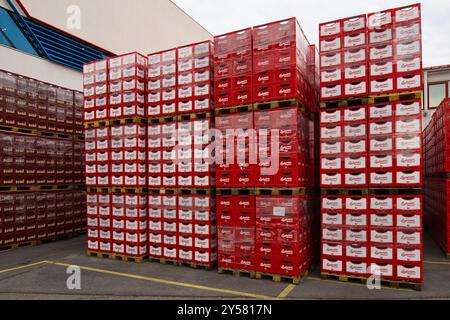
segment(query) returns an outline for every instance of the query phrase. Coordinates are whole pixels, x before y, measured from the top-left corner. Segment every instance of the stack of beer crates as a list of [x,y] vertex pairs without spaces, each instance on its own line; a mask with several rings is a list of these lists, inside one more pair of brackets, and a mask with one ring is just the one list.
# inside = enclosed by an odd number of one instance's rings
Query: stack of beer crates
[[55,86],[23,76],[0,70],[0,222],[0,250],[36,244],[82,233],[85,228],[85,217],[82,166],[82,151],[83,143],[79,125],[75,120],[75,91]]
[[294,18],[215,37],[216,103],[216,127],[222,139],[218,142],[216,174],[219,240],[219,272],[231,272],[236,275],[245,274],[259,278],[267,276],[276,281],[286,278],[296,284],[307,273],[313,261],[312,200],[313,174],[309,165],[314,159],[310,143],[314,134],[314,117],[310,115],[315,109],[313,98],[318,96],[314,89],[315,75],[308,75],[311,70],[316,70],[314,66],[315,58],[308,57],[313,51],[297,22]]
[[88,216],[88,255],[130,261],[140,262],[147,256],[148,250],[147,241],[148,237],[147,184],[146,162],[147,128],[145,114],[145,86],[146,58],[137,52],[94,62],[84,66],[84,104],[83,117],[85,129],[85,148],[86,184],[88,188],[87,204]]
[[450,162],[448,158],[449,153],[448,130],[448,119],[450,108],[450,99],[445,99],[440,105],[436,111],[427,127],[423,132],[424,174],[424,204],[425,222],[428,229],[435,241],[442,249],[448,258],[450,258],[450,219],[448,197],[450,189],[449,177],[450,167]]
[[322,197],[322,276],[347,281],[352,278],[367,279],[374,274],[392,286],[403,284],[419,289],[423,279],[422,200],[422,132],[422,89],[421,17],[420,4],[338,20],[320,25],[321,49],[321,175]]
[[149,199],[149,257],[154,261],[209,269],[215,265],[217,260],[217,237],[214,192],[214,165],[212,157],[211,137],[214,126],[213,109],[214,104],[213,85],[213,45],[211,41],[206,41],[148,55],[148,71],[147,75],[148,95],[148,115],[149,119],[147,140]]

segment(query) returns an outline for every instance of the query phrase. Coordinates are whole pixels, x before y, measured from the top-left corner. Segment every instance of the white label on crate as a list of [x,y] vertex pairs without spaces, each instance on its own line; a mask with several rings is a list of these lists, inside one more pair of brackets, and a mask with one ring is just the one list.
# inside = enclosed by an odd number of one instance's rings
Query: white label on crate
[[213,244],[211,242],[209,238],[195,238],[195,242],[194,244],[195,248],[204,249],[208,249],[212,248]]
[[342,272],[343,270],[343,261],[339,260],[333,261],[334,260],[323,259],[322,264],[322,266],[323,270],[335,272]]
[[383,138],[372,138],[370,141],[370,150],[373,151],[389,151],[393,150],[393,139],[389,137],[385,137]]
[[153,220],[149,221],[149,229],[155,231],[162,231],[162,222],[160,221],[151,221]]
[[327,155],[340,154],[342,151],[342,146],[341,142],[329,142],[331,143],[323,142],[325,143],[321,143],[321,152],[323,155]]
[[365,29],[366,25],[366,20],[365,16],[361,16],[357,17],[346,19],[343,22],[343,31],[346,32],[350,32],[356,30]]
[[163,89],[164,88],[174,87],[176,84],[176,76],[171,76],[163,78],[162,85]]
[[333,111],[321,111],[321,123],[324,124],[339,123],[341,120],[341,112],[340,110],[337,110]]
[[397,231],[397,242],[398,244],[411,245],[421,245],[422,243],[422,235],[420,231],[412,232],[401,231]]
[[123,152],[121,151],[113,151],[111,155],[111,159],[115,161],[122,161],[124,159]]
[[421,45],[420,40],[415,40],[417,41],[408,41],[400,42],[396,44],[396,52],[397,56],[410,56],[417,55],[421,54]]
[[159,208],[150,208],[149,212],[149,216],[150,218],[154,218],[158,219],[162,218],[162,210]]
[[368,26],[371,28],[380,27],[385,25],[389,25],[393,23],[393,19],[391,11],[387,11],[385,12],[380,12],[369,15]]
[[[167,64],[162,67],[162,73],[163,75],[167,75],[176,73],[177,69],[177,65],[174,63],[170,64]],[[181,68],[179,71],[183,71]]]
[[324,243],[322,247],[323,254],[325,255],[339,257],[343,256],[343,248],[342,244],[335,244],[335,245],[327,243]]
[[347,141],[346,140],[344,149],[345,153],[362,153],[366,152],[366,140],[356,140],[354,141]]
[[420,149],[422,144],[420,136],[411,136],[409,137],[397,137],[396,140],[396,149],[399,150],[411,150]]
[[362,169],[366,168],[366,157],[358,157],[354,158],[350,157],[346,157],[345,160],[345,169]]
[[393,115],[393,108],[391,104],[384,104],[380,105],[377,105],[371,106],[369,111],[370,113],[370,118],[375,119],[379,118],[392,117]]
[[413,101],[415,102],[402,103],[400,102],[396,104],[396,115],[399,116],[405,116],[420,115],[421,113],[421,102],[419,101]]
[[194,77],[194,81],[198,83],[199,82],[207,82],[211,80],[210,70],[206,70],[204,71],[199,71],[195,72]]
[[417,167],[421,166],[421,155],[418,153],[413,153],[411,154],[398,154],[397,157],[397,166],[400,167]]
[[397,248],[397,259],[398,261],[411,262],[421,262],[422,258],[422,254],[420,249],[416,248],[411,248],[411,249],[407,247],[403,248],[399,247],[401,248]]
[[[109,72],[109,80],[116,80],[121,78],[122,76],[122,69],[120,68],[114,68],[116,69],[111,69]],[[106,77],[105,80],[103,81],[106,81]]]
[[178,58],[181,59],[189,58],[193,56],[193,47],[191,46],[186,46],[188,47],[178,48]]
[[175,235],[164,235],[163,239],[163,243],[167,245],[176,245],[177,243],[177,236]]
[[377,185],[389,185],[393,183],[393,173],[391,172],[372,172],[370,175],[371,183]]
[[344,121],[364,121],[366,118],[366,109],[364,108],[349,108],[344,111]]
[[375,44],[392,41],[393,39],[393,32],[392,28],[388,27],[387,28],[381,29],[376,29],[374,30],[369,32],[369,40],[370,44]]
[[83,78],[83,83],[86,85],[90,85],[95,83],[95,75],[93,74],[91,75],[84,75]]
[[418,5],[413,5],[413,6],[397,9],[395,11],[395,20],[397,23],[400,22],[406,22],[418,19],[420,18],[420,10]]
[[346,245],[346,252],[345,252],[347,257],[356,258],[367,258],[368,256],[367,247],[364,245]]
[[344,63],[348,64],[350,63],[354,63],[365,62],[367,53],[365,48],[357,48],[353,49],[347,49],[344,53]]
[[154,79],[156,80],[152,80],[148,81],[148,90],[151,91],[161,89],[161,80],[159,79]]
[[163,249],[160,247],[150,246],[149,249],[149,255],[153,256],[158,257],[162,256],[163,252]]
[[193,83],[193,76],[192,72],[187,72],[189,73],[179,74],[178,77],[178,85],[182,85],[181,86],[185,85],[189,85]]
[[382,278],[385,277],[392,277],[394,274],[394,266],[390,264],[380,264],[372,263],[369,268],[369,272],[372,273],[373,273],[377,272]]
[[337,53],[333,53],[323,54],[321,56],[321,64],[323,68],[329,67],[340,66],[342,62],[342,56],[340,52],[335,52]]
[[354,274],[366,274],[367,272],[367,263],[365,262],[360,262],[356,263],[356,262],[347,261],[346,264],[346,272]]
[[374,63],[370,64],[370,75],[373,76],[378,76],[389,75],[393,74],[394,70],[394,66],[392,61],[383,61],[385,62]]
[[370,200],[370,209],[377,210],[393,210],[394,208],[393,199],[390,197],[382,198],[378,197],[372,197]]
[[95,87],[95,94],[100,95],[106,94],[107,92],[107,85],[105,84],[100,84]]
[[366,210],[367,208],[367,198],[363,197],[362,198],[356,197],[353,198],[351,197],[347,198],[346,197],[345,208],[348,210]]
[[210,185],[209,178],[208,176],[195,176],[194,179],[194,185],[197,187],[206,187]]
[[340,126],[330,126],[328,127],[322,127],[321,130],[321,137],[324,138],[341,138],[342,136],[342,127]]
[[345,137],[349,138],[354,137],[366,136],[366,125],[364,124],[355,124],[353,125],[346,125],[344,129]]
[[421,228],[422,224],[421,223],[421,216],[419,215],[409,215],[405,214],[405,215],[401,214],[397,215],[397,227],[412,228]]
[[176,59],[176,50],[174,49],[175,50],[170,50],[162,53],[161,56],[162,62],[175,61]]
[[366,67],[365,65],[351,65],[353,66],[346,67],[344,71],[346,81],[347,80],[356,79],[365,77],[367,76]]
[[358,215],[360,214],[351,214],[351,213],[346,215],[346,219],[345,222],[347,226],[351,226],[355,227],[359,226],[363,227],[367,225],[367,216],[364,214]]
[[417,57],[413,58],[407,58],[401,59],[397,61],[397,72],[399,73],[420,71],[422,68],[422,61],[420,57]]
[[331,51],[340,50],[342,46],[341,39],[341,37],[335,37],[335,38],[323,40],[320,41],[320,51],[323,52]]
[[362,46],[366,44],[366,33],[364,32],[357,32],[359,33],[354,33],[344,36],[344,47],[347,48]]
[[125,208],[121,207],[113,207],[113,216],[116,217],[121,217],[125,216]]
[[188,162],[190,163],[181,163],[178,165],[178,169],[180,173],[189,173],[193,172],[193,170],[192,163]]
[[401,185],[405,185],[418,184],[421,182],[421,172],[417,171],[413,171],[415,172],[397,172],[397,184]]
[[162,242],[162,235],[158,233],[150,233],[149,236],[149,242],[152,243],[161,244]]
[[383,121],[381,122],[374,122],[370,123],[370,134],[373,135],[389,135],[393,133],[393,125],[392,121]]
[[406,40],[419,37],[421,34],[420,22],[417,22],[417,23],[401,25],[396,26],[395,30],[396,36],[396,40]]
[[193,69],[194,63],[193,59],[188,59],[186,60],[182,60],[178,62],[178,72],[183,72],[190,71]]
[[377,80],[372,80],[371,83],[371,93],[379,93],[391,91],[394,89],[394,82],[393,78],[385,78],[387,79]]
[[382,227],[393,227],[394,225],[394,220],[392,215],[382,214],[372,214],[370,218],[371,226]]
[[340,85],[333,85],[335,86],[330,86],[322,87],[321,90],[321,94],[323,98],[329,98],[338,97],[342,95],[342,86]]
[[151,103],[156,103],[161,101],[161,92],[157,91],[158,92],[152,92],[148,94],[148,102]]
[[324,228],[322,232],[322,239],[325,240],[338,241],[342,241],[343,239],[343,230],[341,229],[334,229]]
[[371,247],[371,257],[372,259],[389,260],[393,260],[394,258],[394,248],[392,247],[377,247],[373,246],[375,247]]
[[343,207],[343,202],[342,198],[323,198],[322,201],[322,207],[323,209],[336,210],[341,210],[345,207]]
[[106,105],[107,104],[107,100],[106,97],[102,97],[104,96],[96,98],[96,103],[95,101],[96,107],[102,107]]
[[197,45],[194,47],[194,51],[195,55],[199,55],[206,54],[210,53],[210,43],[208,42],[204,42],[206,43],[201,43]]
[[381,155],[379,156],[371,156],[370,161],[370,168],[383,169],[388,169],[393,167],[393,156],[391,155]]
[[179,228],[178,232],[180,233],[184,233],[191,234],[193,233],[193,225],[189,223],[179,223]]
[[394,232],[390,230],[371,230],[370,233],[370,240],[371,242],[380,243],[392,244],[394,240]]
[[205,68],[209,66],[210,66],[210,57],[206,56],[208,57],[198,58],[197,57],[194,61],[194,68],[197,69]]
[[367,82],[365,81],[359,81],[361,82],[353,83],[346,83],[345,86],[345,94],[348,95],[358,95],[362,94],[367,93]]
[[162,67],[158,66],[154,66],[156,67],[152,67],[148,68],[148,72],[147,70],[148,76],[150,78],[152,78],[161,76],[162,72]]
[[418,74],[413,76],[398,77],[397,80],[397,89],[411,89],[420,88],[422,85],[422,75]]
[[324,213],[322,216],[322,223],[326,225],[334,225],[339,226],[343,224],[343,216],[342,214]]
[[83,105],[85,109],[89,109],[95,107],[95,99],[85,99],[84,101],[84,105]]
[[342,169],[342,162],[341,158],[322,158],[321,161],[321,169],[330,170],[336,170],[338,171]]
[[342,80],[342,70],[339,68],[335,68],[337,69],[326,69],[321,71],[321,81],[322,83],[333,82]]
[[193,211],[191,210],[187,210],[183,209],[185,210],[179,210],[178,215],[179,213],[178,219],[187,221],[191,221],[193,218]]
[[340,22],[332,22],[330,23],[324,24],[320,26],[320,36],[328,36],[340,34],[341,30],[341,26]]

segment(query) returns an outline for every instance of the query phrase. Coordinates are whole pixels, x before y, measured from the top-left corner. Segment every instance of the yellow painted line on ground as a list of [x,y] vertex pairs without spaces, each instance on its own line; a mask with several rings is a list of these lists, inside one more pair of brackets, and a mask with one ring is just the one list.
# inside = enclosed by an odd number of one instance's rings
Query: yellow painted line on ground
[[278,296],[277,298],[280,299],[284,299],[298,286],[291,284],[289,284]]
[[424,264],[428,264],[441,265],[450,265],[450,262],[442,262],[428,261],[424,261]]
[[[349,285],[361,287],[366,287],[367,289],[367,286],[363,284],[354,283],[350,282],[346,282],[331,280],[323,279],[315,277],[307,277],[307,279],[318,281],[331,283],[343,285]],[[414,290],[410,289],[398,288],[394,288],[383,286],[382,285],[382,289],[397,291],[414,292]]]
[[[72,264],[78,266],[82,270],[117,276],[131,279],[142,280],[151,282],[164,284],[201,290],[207,291],[216,292],[238,296],[262,300],[276,300],[279,298],[238,291],[233,290],[223,289],[200,285],[198,285],[180,282],[167,280],[151,277],[142,276],[131,274],[89,267]],[[68,264],[55,262],[51,261],[45,261],[46,263],[59,266],[68,267],[73,265]]]
[[46,261],[42,261],[34,263],[33,263],[16,267],[11,268],[3,270],[0,270],[0,274],[14,271],[23,269],[28,268],[39,265],[45,264],[48,262]]

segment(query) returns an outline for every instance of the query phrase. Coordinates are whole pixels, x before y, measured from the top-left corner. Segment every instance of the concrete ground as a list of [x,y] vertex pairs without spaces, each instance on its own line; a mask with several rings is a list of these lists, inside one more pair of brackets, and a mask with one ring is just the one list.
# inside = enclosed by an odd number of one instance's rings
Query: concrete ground
[[[286,283],[275,283],[269,280],[256,280],[243,277],[239,278],[228,275],[220,275],[215,271],[206,271],[148,262],[139,264],[89,257],[85,254],[85,237],[81,237],[34,247],[29,247],[0,253],[0,299],[109,299],[242,299],[413,299],[450,299],[450,260],[446,259],[437,246],[427,236],[425,250],[425,283],[421,292],[404,289],[399,290],[387,288],[371,291],[366,286],[355,283],[345,283],[319,279],[319,268],[298,286],[290,285]],[[68,290],[66,283],[69,276],[66,272],[69,265],[78,265],[81,269],[81,290]]]

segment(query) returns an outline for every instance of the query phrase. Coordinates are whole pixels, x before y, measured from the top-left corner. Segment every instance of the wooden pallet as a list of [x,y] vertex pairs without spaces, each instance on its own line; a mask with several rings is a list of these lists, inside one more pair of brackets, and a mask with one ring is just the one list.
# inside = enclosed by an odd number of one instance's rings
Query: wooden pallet
[[217,188],[216,190],[216,194],[226,196],[226,195],[243,196],[254,195],[256,190],[254,189],[256,188]]
[[26,241],[19,243],[7,245],[0,245],[0,252],[12,250],[21,248],[37,246],[45,244],[54,242],[73,238],[81,235],[86,233],[84,231],[80,231],[65,235],[56,235],[55,237],[47,239],[42,239]]
[[340,108],[353,107],[364,106],[368,104],[369,98],[367,97],[350,97],[350,98],[334,100],[325,100],[320,103],[320,109],[333,109]]
[[110,188],[102,187],[87,187],[87,192],[90,193],[108,193],[110,192]]
[[254,193],[258,196],[294,196],[305,195],[311,192],[308,188],[264,188],[260,187],[262,188],[256,188]]
[[327,196],[328,194],[329,196],[336,195],[351,196],[368,195],[369,193],[369,189],[367,188],[321,188],[321,195]]
[[215,266],[202,264],[191,262],[187,262],[179,261],[178,264],[179,266],[184,267],[188,267],[194,269],[199,269],[203,270],[208,271],[212,270],[214,267]]
[[130,262],[137,263],[141,263],[147,260],[148,258],[147,256],[137,257],[110,253],[100,252],[88,250],[87,253],[88,256],[100,258],[109,259],[119,261]]
[[100,121],[88,121],[83,123],[84,128],[87,129],[100,127],[104,127],[109,125],[109,120],[102,120]]
[[291,107],[297,107],[303,109],[304,107],[298,99],[287,99],[283,100],[280,100],[264,102],[260,102],[254,103],[254,110],[257,111],[267,110],[280,108]]
[[369,190],[369,194],[372,195],[419,195],[423,192],[422,188],[370,188]]
[[161,116],[156,117],[152,117],[148,119],[148,123],[151,124],[169,123],[172,123],[177,121],[177,117],[174,115],[170,115],[166,116],[161,117]]
[[35,129],[20,127],[1,125],[0,127],[0,131],[2,131],[12,133],[16,133],[24,135],[28,135],[44,137],[63,139],[67,140],[68,139],[72,140],[73,136],[72,135],[67,133],[57,132]]
[[215,111],[216,116],[227,115],[229,114],[240,113],[250,112],[254,110],[254,105],[252,104],[247,104],[243,105],[229,107],[221,108],[216,108]]
[[72,135],[64,133],[53,132],[45,131],[39,131],[35,134],[42,137],[56,138],[61,139],[72,139]]
[[255,279],[256,277],[256,271],[250,270],[239,269],[227,268],[219,268],[218,271],[219,274],[231,274],[235,277],[250,277],[251,279]]
[[256,272],[256,279],[260,280],[265,279],[269,279],[275,282],[279,282],[286,281],[296,285],[300,284],[303,278],[307,276],[307,272],[304,276],[295,277],[284,275],[273,274],[260,272]]
[[191,113],[181,114],[176,116],[177,120],[181,121],[185,121],[203,119],[207,119],[212,117],[213,115],[213,113],[209,111],[203,112]]
[[368,102],[369,104],[380,103],[391,102],[404,101],[411,100],[422,99],[423,91],[411,91],[407,92],[395,93],[387,94],[371,95]]
[[1,125],[0,127],[0,131],[10,132],[17,133],[32,135],[37,135],[38,131],[35,129],[23,128],[5,125]]
[[[382,287],[385,287],[397,289],[406,289],[418,291],[422,291],[422,283],[404,281],[381,279],[381,283]],[[358,283],[363,285],[367,285],[368,278],[366,277],[351,276],[347,275],[342,275],[326,273],[321,273],[321,278],[324,280],[330,280],[342,282],[347,283]]]
[[0,252],[12,250],[21,248],[35,246],[39,245],[39,242],[37,241],[27,241],[21,243],[6,245],[1,245],[0,248]]
[[139,188],[121,187],[111,187],[113,188],[109,188],[111,193],[118,193],[135,194],[148,193],[148,188]]
[[207,188],[209,189],[201,189],[197,188],[187,189],[179,188],[178,190],[178,194],[183,195],[214,195],[215,191],[215,189]]
[[109,125],[132,124],[147,124],[148,122],[146,118],[142,117],[131,117],[129,118],[111,119],[108,120]]
[[0,192],[17,192],[38,191],[55,191],[72,190],[74,186],[72,185],[60,185],[54,184],[56,185],[25,185],[7,186],[3,186],[5,185],[0,186]]

